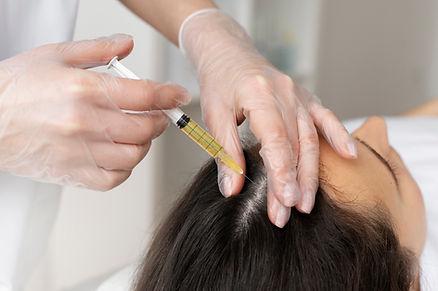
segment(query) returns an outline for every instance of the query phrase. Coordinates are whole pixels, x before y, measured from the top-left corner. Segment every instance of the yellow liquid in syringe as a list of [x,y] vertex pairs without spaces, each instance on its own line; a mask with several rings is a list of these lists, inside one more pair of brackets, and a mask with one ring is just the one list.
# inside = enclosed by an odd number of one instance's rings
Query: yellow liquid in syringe
[[224,149],[212,136],[195,122],[188,118],[188,122],[181,126],[180,125],[180,129],[189,137],[194,141],[210,155],[214,158],[216,158],[228,167],[234,171],[239,174],[243,174],[243,170],[233,159],[230,155],[226,153]]

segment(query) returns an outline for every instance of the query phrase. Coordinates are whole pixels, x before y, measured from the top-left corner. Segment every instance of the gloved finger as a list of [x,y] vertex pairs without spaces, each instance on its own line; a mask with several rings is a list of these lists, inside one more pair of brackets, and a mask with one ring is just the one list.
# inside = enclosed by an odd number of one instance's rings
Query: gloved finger
[[297,98],[294,93],[294,89],[295,85],[290,77],[286,75],[281,75],[283,76],[274,78],[274,91],[277,97],[275,100],[278,102],[277,106],[281,112],[292,147],[294,162],[298,161],[298,154],[300,149],[299,144],[298,136],[297,117],[297,108],[299,105],[299,101],[297,101]]
[[[86,176],[90,178],[90,180],[86,182],[87,188],[100,191],[106,191],[110,190],[124,182],[127,178],[131,175],[132,171],[116,170],[106,170],[102,168],[96,168],[88,172],[91,172]],[[95,177],[99,177],[99,179],[95,179]]]
[[281,203],[280,203],[276,197],[272,192],[268,191],[267,194],[267,208],[268,216],[271,222],[275,225],[280,228],[282,228],[286,225],[289,220],[291,212],[290,208],[285,206]]
[[285,124],[280,113],[275,105],[267,105],[262,109],[250,111],[248,115],[251,130],[254,134],[261,144],[260,154],[263,160],[267,172],[268,180],[268,191],[272,191],[277,199],[281,203],[285,206],[289,207],[293,206],[299,201],[301,194],[296,180],[297,176],[296,167],[296,162],[293,157],[294,155]]
[[[296,126],[295,116],[288,120],[294,123],[290,125],[285,124],[284,118],[288,114],[294,115],[295,112],[292,107],[279,103],[280,98],[286,99],[290,92],[286,92],[282,95],[276,96],[277,91],[282,90],[282,86],[278,86],[274,81],[274,87],[267,79],[257,76],[246,86],[241,89],[242,96],[249,96],[252,98],[239,98],[240,102],[239,107],[245,108],[245,114],[249,121],[250,128],[253,133],[261,145],[260,153],[267,171],[268,181],[268,191],[271,191],[282,204],[288,207],[295,205],[299,201],[301,194],[296,180],[297,176],[296,165],[297,160],[292,147],[291,139],[292,131],[288,131],[288,126]],[[285,107],[289,108],[287,112],[283,112],[279,107]]]
[[107,111],[102,114],[101,121],[107,125],[106,132],[112,141],[119,143],[141,145],[145,144],[162,134],[169,124],[168,118],[160,111],[155,111],[139,114],[133,114],[111,111]]
[[108,98],[120,109],[136,111],[143,111],[169,109],[189,103],[191,98],[187,90],[180,86],[175,84],[163,84],[147,80],[135,80],[117,77],[112,76],[108,74],[101,74],[89,71],[84,71],[80,81],[86,94],[90,99],[94,96],[98,97],[102,96],[106,98],[96,98],[95,101],[100,102],[102,106],[107,107],[107,98]]
[[319,147],[318,136],[313,122],[296,94],[300,94],[300,87],[295,85],[288,76],[282,76],[281,78],[277,78],[275,90],[278,94],[280,98],[276,98],[280,101],[282,115],[284,119],[293,151],[293,161],[298,170],[297,177],[299,187],[301,194],[299,202],[295,205],[297,209],[308,214],[313,207],[315,194],[317,190],[318,182],[319,158]]
[[337,153],[343,157],[348,158],[357,158],[357,147],[355,142],[343,125],[338,119],[332,111],[324,107],[320,104],[316,102],[311,102],[308,107],[309,112],[312,118],[314,123],[320,132],[331,146]]
[[298,180],[302,194],[301,200],[296,206],[297,209],[305,213],[310,213],[313,207],[315,199],[315,194],[317,190],[318,186],[319,162],[319,143],[317,131],[310,116],[304,108],[301,105],[297,110],[297,116],[299,139],[300,147],[298,169]]
[[133,170],[136,165],[144,158],[147,153],[149,149],[151,144],[150,142],[146,144],[142,145],[138,145],[122,144],[106,142],[97,142],[90,144],[89,149],[94,159],[97,166],[106,170],[118,170],[129,171]]
[[134,44],[131,36],[124,34],[115,34],[108,37],[103,37],[95,39],[71,42],[67,42],[56,45],[57,50],[64,62],[72,66],[85,69],[98,66],[105,65],[114,57],[117,56],[121,59],[127,56],[132,51]]
[[[213,110],[205,109],[204,119],[206,124],[214,138],[222,145],[227,154],[229,154],[240,167],[245,171],[245,161],[239,136],[237,130],[237,126],[233,111],[219,108],[214,108]],[[221,193],[226,197],[239,193],[243,186],[244,182],[244,176],[235,172],[222,163],[217,161],[218,167],[218,183]]]

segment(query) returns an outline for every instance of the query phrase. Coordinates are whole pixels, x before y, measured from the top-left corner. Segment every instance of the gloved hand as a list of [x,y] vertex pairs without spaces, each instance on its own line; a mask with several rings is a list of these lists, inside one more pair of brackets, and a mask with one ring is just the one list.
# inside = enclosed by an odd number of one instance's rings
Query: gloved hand
[[[204,121],[213,135],[243,168],[245,164],[237,127],[247,117],[252,132],[261,144],[260,152],[267,172],[268,182],[268,214],[271,221],[279,227],[283,227],[288,221],[290,214],[290,207],[294,206],[302,212],[309,213],[313,208],[316,190],[318,186],[319,148],[317,130],[324,136],[338,154],[346,158],[353,158],[357,156],[356,145],[341,123],[332,112],[321,105],[318,99],[297,84],[289,77],[277,70],[256,50],[251,40],[242,27],[231,18],[214,9],[196,12],[187,18],[180,27],[179,44],[182,50],[195,67],[201,90],[201,102]],[[222,193],[226,196],[238,193],[243,185],[244,177],[234,173],[223,165],[219,165],[219,183]]]
[[[129,54],[133,47],[132,37],[125,35],[116,35],[111,37],[84,41],[45,45],[0,62],[0,170],[39,180],[103,190],[111,189],[126,180],[133,169],[145,156],[153,139],[162,133],[168,124],[166,116],[160,111],[153,110],[175,107],[190,100],[188,94],[182,87],[175,85],[165,85],[149,81],[124,79],[83,69],[105,64],[116,55],[123,57]],[[120,109],[139,111],[152,111],[141,113],[125,113]]]

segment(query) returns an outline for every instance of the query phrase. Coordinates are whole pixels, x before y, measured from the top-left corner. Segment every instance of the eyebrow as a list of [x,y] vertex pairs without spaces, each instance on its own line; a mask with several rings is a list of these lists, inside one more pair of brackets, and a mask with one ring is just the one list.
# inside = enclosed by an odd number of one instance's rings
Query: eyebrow
[[371,152],[372,152],[375,157],[383,164],[384,164],[391,174],[398,188],[399,186],[398,180],[394,172],[394,171],[385,158],[384,158],[372,147],[369,144],[362,140],[356,137],[355,138],[356,140],[362,144]]

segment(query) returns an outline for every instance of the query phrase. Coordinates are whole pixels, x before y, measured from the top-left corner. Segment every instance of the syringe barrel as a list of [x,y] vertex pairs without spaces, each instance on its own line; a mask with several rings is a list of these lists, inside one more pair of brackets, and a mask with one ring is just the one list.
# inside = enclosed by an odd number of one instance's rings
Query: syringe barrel
[[219,153],[224,148],[206,131],[194,121],[189,118],[188,116],[184,115],[185,116],[181,119],[185,119],[184,122],[179,124],[179,128],[190,138],[209,154],[211,157],[216,158]]
[[243,170],[233,159],[230,155],[226,153],[223,147],[216,141],[212,135],[211,135],[201,127],[194,121],[187,117],[184,121],[184,126],[180,126],[180,129],[191,139],[196,143],[205,151],[211,156],[227,166],[234,171],[239,174],[243,174]]
[[177,125],[177,123],[180,119],[183,115],[184,117],[184,113],[181,109],[177,108],[173,108],[175,109],[166,110],[162,110],[168,117],[171,121],[173,124]]

